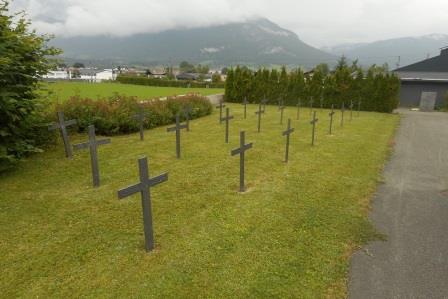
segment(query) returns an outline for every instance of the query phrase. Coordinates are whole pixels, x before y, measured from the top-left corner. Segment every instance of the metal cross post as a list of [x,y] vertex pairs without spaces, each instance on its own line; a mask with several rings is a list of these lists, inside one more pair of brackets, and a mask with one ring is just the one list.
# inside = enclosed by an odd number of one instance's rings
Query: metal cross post
[[280,110],[280,124],[284,123],[283,122],[283,117],[285,106],[284,107],[283,102],[281,102],[281,104],[278,109]]
[[230,109],[228,108],[226,108],[226,117],[222,118],[221,121],[225,121],[226,122],[225,137],[225,143],[228,143],[229,137],[229,121],[234,118],[234,116],[230,116]]
[[285,158],[285,162],[287,163],[289,159],[289,153],[290,135],[293,131],[294,133],[294,128],[291,128],[291,119],[288,119],[288,125],[286,131],[285,131],[281,134],[284,136],[286,136],[286,145]]
[[246,97],[244,97],[244,102],[243,100],[242,105],[244,105],[244,119],[246,119],[247,115],[247,106],[248,102]]
[[299,98],[297,105],[297,120],[299,120],[300,116],[300,111],[301,101]]
[[219,117],[220,125],[222,122],[222,115],[223,109],[225,106],[226,105],[222,103],[224,102],[219,102],[221,103],[217,106],[215,107],[218,108],[219,108],[220,112]]
[[345,106],[343,101],[341,108],[341,128],[344,124],[344,118]]
[[192,111],[192,109],[191,105],[187,105],[185,108],[184,106],[183,113],[186,120],[186,131],[190,132],[190,125],[189,127],[190,121],[190,115]]
[[140,192],[141,196],[144,229],[145,241],[145,247],[147,252],[153,251],[154,247],[154,241],[153,232],[152,215],[151,198],[150,189],[155,186],[159,184],[168,180],[168,173],[164,173],[156,177],[150,178],[149,174],[147,158],[143,157],[138,160],[139,169],[140,183],[125,188],[118,191],[118,198],[121,199],[132,195],[136,193]]
[[358,101],[358,108],[357,115],[359,118],[360,114],[361,106],[361,101]]
[[265,113],[263,109],[262,111],[262,105],[260,102],[259,107],[259,108],[257,112],[254,113],[258,115],[258,132],[262,131],[261,130],[261,114]]
[[173,127],[167,128],[167,132],[170,132],[175,131],[176,133],[176,155],[177,159],[180,159],[181,155],[181,147],[180,140],[181,136],[180,135],[181,129],[186,129],[187,127],[187,125],[183,124],[180,123],[180,117],[179,112],[176,116],[176,125]]
[[57,114],[58,118],[58,122],[52,124],[48,126],[48,130],[50,131],[58,129],[60,129],[61,135],[63,140],[65,152],[67,158],[72,158],[73,154],[72,153],[72,149],[70,143],[69,137],[67,131],[67,127],[76,124],[77,122],[75,119],[71,120],[65,121],[64,117],[64,113],[58,110]]
[[350,121],[352,121],[353,115],[353,102],[351,99],[350,106]]
[[145,113],[142,107],[141,106],[138,112],[138,113],[133,116],[139,123],[140,136],[140,140],[143,141],[144,139],[144,127]]
[[310,115],[312,115],[313,107],[313,102],[314,100],[312,96],[310,99]]
[[316,124],[318,121],[318,119],[316,117],[316,111],[314,111],[313,116],[313,118],[311,122],[309,123],[313,125],[312,130],[312,141],[311,145],[314,146],[315,136],[315,130]]
[[263,104],[263,109],[262,110],[264,114],[265,112],[265,110],[268,99],[267,101],[266,97],[264,97],[264,98],[261,102],[262,106]]
[[239,191],[244,193],[245,189],[245,183],[244,185],[245,177],[245,153],[248,149],[252,148],[253,144],[252,143],[246,144],[245,143],[245,132],[241,130],[240,135],[240,147],[231,151],[231,155],[233,156],[239,154],[240,156],[240,184]]
[[99,168],[98,163],[97,151],[97,147],[101,145],[108,144],[112,141],[109,139],[96,140],[95,129],[94,125],[91,125],[88,127],[89,141],[84,143],[76,144],[72,147],[76,150],[86,149],[89,148],[90,150],[91,165],[93,182],[93,187],[98,187],[100,184]]
[[333,117],[335,113],[334,110],[334,105],[332,104],[331,108],[331,112],[329,113],[330,119],[329,132],[330,136],[332,133]]

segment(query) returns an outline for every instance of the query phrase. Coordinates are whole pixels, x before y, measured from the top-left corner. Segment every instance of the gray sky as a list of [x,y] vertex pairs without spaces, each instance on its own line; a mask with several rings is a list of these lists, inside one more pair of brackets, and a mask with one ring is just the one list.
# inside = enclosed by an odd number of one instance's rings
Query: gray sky
[[33,26],[42,32],[68,36],[79,35],[95,35],[100,34],[127,35],[146,32],[157,32],[173,28],[205,26],[245,20],[258,17],[265,17],[285,28],[297,33],[302,40],[312,45],[320,47],[353,42],[365,42],[404,36],[416,36],[435,33],[448,34],[448,0],[277,0],[273,1],[261,0],[13,0],[13,9],[24,9],[33,22]]

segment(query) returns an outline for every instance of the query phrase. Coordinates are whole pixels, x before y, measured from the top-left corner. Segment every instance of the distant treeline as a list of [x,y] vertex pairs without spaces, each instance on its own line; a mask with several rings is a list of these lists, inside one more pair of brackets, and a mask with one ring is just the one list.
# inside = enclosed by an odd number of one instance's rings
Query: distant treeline
[[121,75],[117,77],[116,81],[125,84],[145,85],[150,86],[168,87],[201,88],[224,88],[224,83],[200,82],[195,81],[179,80],[172,80],[151,78],[135,76],[121,76]]
[[245,96],[250,103],[258,103],[265,98],[269,104],[276,104],[282,102],[286,105],[297,105],[299,101],[301,105],[308,106],[312,103],[314,107],[330,108],[332,106],[340,108],[343,102],[347,108],[352,100],[355,107],[361,101],[361,109],[365,111],[390,112],[398,106],[400,83],[399,78],[382,67],[371,66],[365,74],[362,69],[355,64],[348,66],[342,59],[335,69],[331,72],[324,68],[317,68],[311,73],[305,74],[299,68],[288,73],[284,67],[279,71],[275,69],[260,69],[256,71],[252,71],[244,67],[238,67],[228,70],[225,88],[225,100],[231,102],[242,102]]

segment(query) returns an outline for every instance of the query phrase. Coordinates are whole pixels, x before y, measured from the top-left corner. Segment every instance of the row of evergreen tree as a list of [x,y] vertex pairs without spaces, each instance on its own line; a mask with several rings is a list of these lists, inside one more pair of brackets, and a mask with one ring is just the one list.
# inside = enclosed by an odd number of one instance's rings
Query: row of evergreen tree
[[225,88],[225,97],[228,102],[243,102],[244,98],[251,103],[258,103],[265,98],[269,104],[277,104],[281,102],[285,105],[294,106],[299,103],[303,106],[309,106],[329,108],[333,105],[339,108],[344,102],[347,107],[351,102],[357,107],[359,101],[362,111],[392,112],[398,105],[400,84],[398,77],[389,73],[386,67],[371,66],[365,73],[356,63],[348,67],[345,59],[341,59],[335,69],[330,72],[327,67],[316,67],[313,72],[305,74],[300,68],[288,72],[284,66],[280,71],[274,69],[270,70],[265,68],[253,71],[245,67],[237,67],[228,70]]

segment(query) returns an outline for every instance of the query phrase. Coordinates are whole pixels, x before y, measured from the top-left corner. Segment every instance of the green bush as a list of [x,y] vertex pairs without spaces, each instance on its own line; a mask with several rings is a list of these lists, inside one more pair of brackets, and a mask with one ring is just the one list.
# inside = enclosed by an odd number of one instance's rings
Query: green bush
[[140,100],[135,97],[116,95],[109,98],[93,99],[74,96],[56,107],[56,111],[63,111],[67,119],[77,119],[79,132],[85,132],[90,124],[95,125],[97,134],[106,135],[128,134],[139,130],[139,122],[132,117],[142,108],[146,116],[144,123],[144,127],[148,129],[164,125],[170,124],[175,122],[176,114],[180,112],[181,119],[185,120],[182,110],[188,106],[192,108],[190,119],[198,118],[212,113],[212,106],[206,97],[195,95],[189,95],[181,97],[170,97],[165,100],[154,99],[152,100]]
[[38,90],[40,78],[52,68],[51,56],[60,53],[57,49],[48,46],[49,36],[39,35],[30,29],[30,23],[25,19],[23,14],[9,13],[8,1],[0,1],[0,172],[13,166],[22,158],[30,153],[41,151],[40,146],[48,141],[50,136],[43,125],[46,121],[45,116],[42,112],[46,109],[43,101],[39,100]]
[[121,76],[121,75],[117,77],[116,81],[125,84],[130,84],[151,86],[168,87],[181,87],[188,88],[186,87],[197,88],[224,88],[224,83],[220,82],[213,83],[207,82],[188,81],[180,80],[174,80],[158,79],[142,77],[134,76]]

